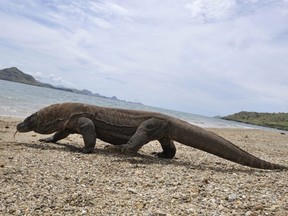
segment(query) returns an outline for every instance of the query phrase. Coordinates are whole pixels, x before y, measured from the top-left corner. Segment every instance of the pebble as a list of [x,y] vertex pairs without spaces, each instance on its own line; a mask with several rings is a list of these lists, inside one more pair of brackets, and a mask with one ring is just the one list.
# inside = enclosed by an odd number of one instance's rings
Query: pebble
[[137,194],[137,190],[136,190],[132,188],[128,188],[127,191],[133,193],[133,194]]
[[258,211],[259,210],[263,210],[264,208],[265,207],[261,204],[257,204],[254,206],[254,210]]
[[157,210],[157,211],[150,214],[150,216],[166,216],[168,215],[164,212],[160,210]]
[[236,200],[238,196],[236,195],[238,194],[229,194],[227,198],[226,199],[231,202],[232,201]]

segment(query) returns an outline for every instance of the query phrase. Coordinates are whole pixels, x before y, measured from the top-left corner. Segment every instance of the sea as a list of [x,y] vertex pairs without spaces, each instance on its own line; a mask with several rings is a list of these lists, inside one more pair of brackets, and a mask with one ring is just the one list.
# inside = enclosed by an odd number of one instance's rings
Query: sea
[[162,113],[179,118],[195,125],[206,128],[244,128],[248,129],[259,128],[263,128],[257,126],[251,125],[230,121],[222,120],[222,119],[204,116],[171,110],[148,106],[140,104],[111,99],[80,94],[59,90],[35,86],[19,83],[2,80],[0,80],[0,116],[8,116],[25,118],[38,110],[52,104],[66,102],[76,102],[108,107],[150,111]]

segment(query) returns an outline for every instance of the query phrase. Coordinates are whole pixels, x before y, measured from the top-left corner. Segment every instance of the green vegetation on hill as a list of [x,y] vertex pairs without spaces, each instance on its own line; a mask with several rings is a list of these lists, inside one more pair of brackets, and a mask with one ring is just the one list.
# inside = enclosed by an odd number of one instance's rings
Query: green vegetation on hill
[[249,112],[243,111],[238,113],[224,117],[221,119],[230,120],[257,125],[262,126],[274,128],[284,130],[288,130],[288,113],[267,113]]

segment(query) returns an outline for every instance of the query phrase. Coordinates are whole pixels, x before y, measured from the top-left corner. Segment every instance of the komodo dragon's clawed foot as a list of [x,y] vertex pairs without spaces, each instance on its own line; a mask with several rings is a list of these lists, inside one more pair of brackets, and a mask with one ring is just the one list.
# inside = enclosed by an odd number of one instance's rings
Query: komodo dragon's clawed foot
[[93,153],[94,147],[92,148],[86,148],[84,147],[82,151],[84,154],[88,154]]
[[152,152],[152,155],[159,157],[157,158],[171,159],[175,156],[173,155],[174,156],[170,155],[172,156],[166,154],[162,151],[163,152]]
[[113,151],[121,152],[122,148],[122,146],[120,145],[106,145],[104,148],[104,149],[112,152]]
[[39,139],[40,142],[49,143],[55,143],[54,139],[52,138],[54,137],[47,137],[49,138],[45,138]]
[[105,146],[104,149],[106,149],[110,151],[113,151],[123,153],[129,155],[136,155],[138,154],[137,151],[134,150],[129,148],[127,144],[123,144],[121,145],[111,145],[113,146],[109,145]]

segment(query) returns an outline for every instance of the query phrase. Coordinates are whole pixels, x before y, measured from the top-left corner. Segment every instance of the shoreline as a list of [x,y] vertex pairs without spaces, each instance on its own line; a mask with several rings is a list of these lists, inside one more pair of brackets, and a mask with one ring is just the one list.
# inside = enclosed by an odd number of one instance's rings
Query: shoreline
[[[156,142],[151,142],[142,148],[138,156],[125,155],[107,148],[108,144],[98,140],[94,154],[84,154],[80,152],[83,145],[82,137],[78,135],[72,135],[62,140],[58,144],[38,142],[44,136],[33,132],[25,133],[18,133],[13,137],[19,118],[7,117],[0,117],[0,177],[1,181],[0,204],[0,215],[124,215],[217,215],[285,215],[288,211],[288,203],[287,196],[288,192],[287,171],[274,171],[254,169],[236,164],[195,149],[176,143],[177,152],[175,158],[171,160],[155,158],[151,153],[160,150],[160,145]],[[254,129],[214,129],[210,130],[261,159],[288,166],[288,134],[283,135],[277,132]]]
[[[227,121],[216,118],[189,113],[178,111],[136,104],[126,103],[119,101],[115,104],[115,100],[111,100],[107,99],[75,94],[73,93],[62,91],[55,95],[53,89],[45,91],[41,88],[39,89],[34,86],[26,85],[22,85],[13,82],[3,83],[0,88],[4,92],[0,98],[0,115],[7,116],[23,117],[24,118],[42,108],[51,104],[67,102],[77,102],[110,107],[119,107],[127,109],[131,109],[144,110],[162,113],[177,117],[200,127],[207,128],[260,128],[257,126],[235,122]],[[23,95],[22,92],[29,92],[31,95]],[[271,130],[270,128],[266,128],[264,129]]]
[[[282,130],[277,129],[273,128],[266,127],[249,124],[243,124],[242,127],[238,125],[237,126],[233,125],[218,125],[210,126],[212,125],[199,124],[191,122],[187,122],[190,124],[195,125],[202,128],[206,130],[221,129],[235,129],[252,130],[260,130],[271,131],[288,133],[288,131]],[[9,118],[14,119],[23,120],[28,116],[21,117],[23,116],[16,116],[0,114],[0,118]]]

